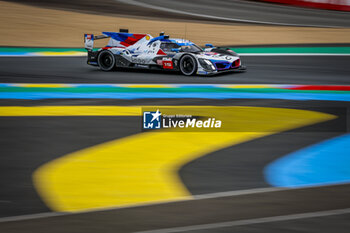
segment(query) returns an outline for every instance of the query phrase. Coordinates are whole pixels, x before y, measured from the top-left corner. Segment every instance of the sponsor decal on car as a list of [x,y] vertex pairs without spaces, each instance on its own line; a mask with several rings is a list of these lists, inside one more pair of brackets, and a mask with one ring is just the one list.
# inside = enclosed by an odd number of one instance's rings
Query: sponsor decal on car
[[219,54],[215,52],[205,52],[204,55],[210,56],[217,55]]
[[174,68],[173,63],[171,58],[163,58],[162,62],[163,68],[164,69],[172,69]]

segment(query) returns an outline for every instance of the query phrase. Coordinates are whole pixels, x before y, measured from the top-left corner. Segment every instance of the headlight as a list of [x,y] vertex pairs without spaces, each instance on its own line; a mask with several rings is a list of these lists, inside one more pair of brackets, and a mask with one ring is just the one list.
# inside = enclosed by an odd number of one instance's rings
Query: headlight
[[199,58],[199,60],[198,58],[199,62],[203,68],[207,70],[212,71],[216,69],[212,62],[210,60],[206,59]]

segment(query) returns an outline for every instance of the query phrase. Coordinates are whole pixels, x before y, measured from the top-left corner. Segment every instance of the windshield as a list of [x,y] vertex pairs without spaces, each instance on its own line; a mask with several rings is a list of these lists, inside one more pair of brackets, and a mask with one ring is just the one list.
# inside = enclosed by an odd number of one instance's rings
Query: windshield
[[191,45],[181,46],[180,49],[181,52],[202,52],[203,50],[199,47],[198,46],[193,44],[194,45]]
[[172,52],[170,51],[174,48],[179,48],[180,46],[175,43],[162,43],[160,47],[163,51],[168,52]]

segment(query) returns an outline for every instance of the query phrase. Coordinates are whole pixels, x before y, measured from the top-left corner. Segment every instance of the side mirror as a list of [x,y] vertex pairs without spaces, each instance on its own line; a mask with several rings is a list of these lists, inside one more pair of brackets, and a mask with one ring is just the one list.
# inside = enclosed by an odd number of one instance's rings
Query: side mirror
[[178,48],[172,48],[171,51],[174,52],[179,52],[181,50]]
[[210,48],[214,48],[215,47],[211,44],[205,44],[205,46]]

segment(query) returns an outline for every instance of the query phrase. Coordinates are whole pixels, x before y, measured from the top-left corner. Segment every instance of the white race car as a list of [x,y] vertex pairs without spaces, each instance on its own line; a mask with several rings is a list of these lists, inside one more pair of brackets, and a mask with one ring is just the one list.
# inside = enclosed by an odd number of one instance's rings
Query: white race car
[[[120,32],[102,32],[102,35],[95,36],[92,34],[84,34],[85,47],[88,51],[88,58],[87,63],[91,65],[98,66],[104,71],[110,71],[116,68],[136,68],[151,69],[179,71],[185,75],[211,75],[227,71],[243,71],[247,68],[241,65],[240,57],[233,51],[227,48],[215,47],[208,43],[204,50],[189,40],[181,39],[173,39],[163,33],[154,38],[149,34],[129,34],[127,29],[121,29]],[[110,38],[108,45],[98,50],[94,50],[94,39]]]

